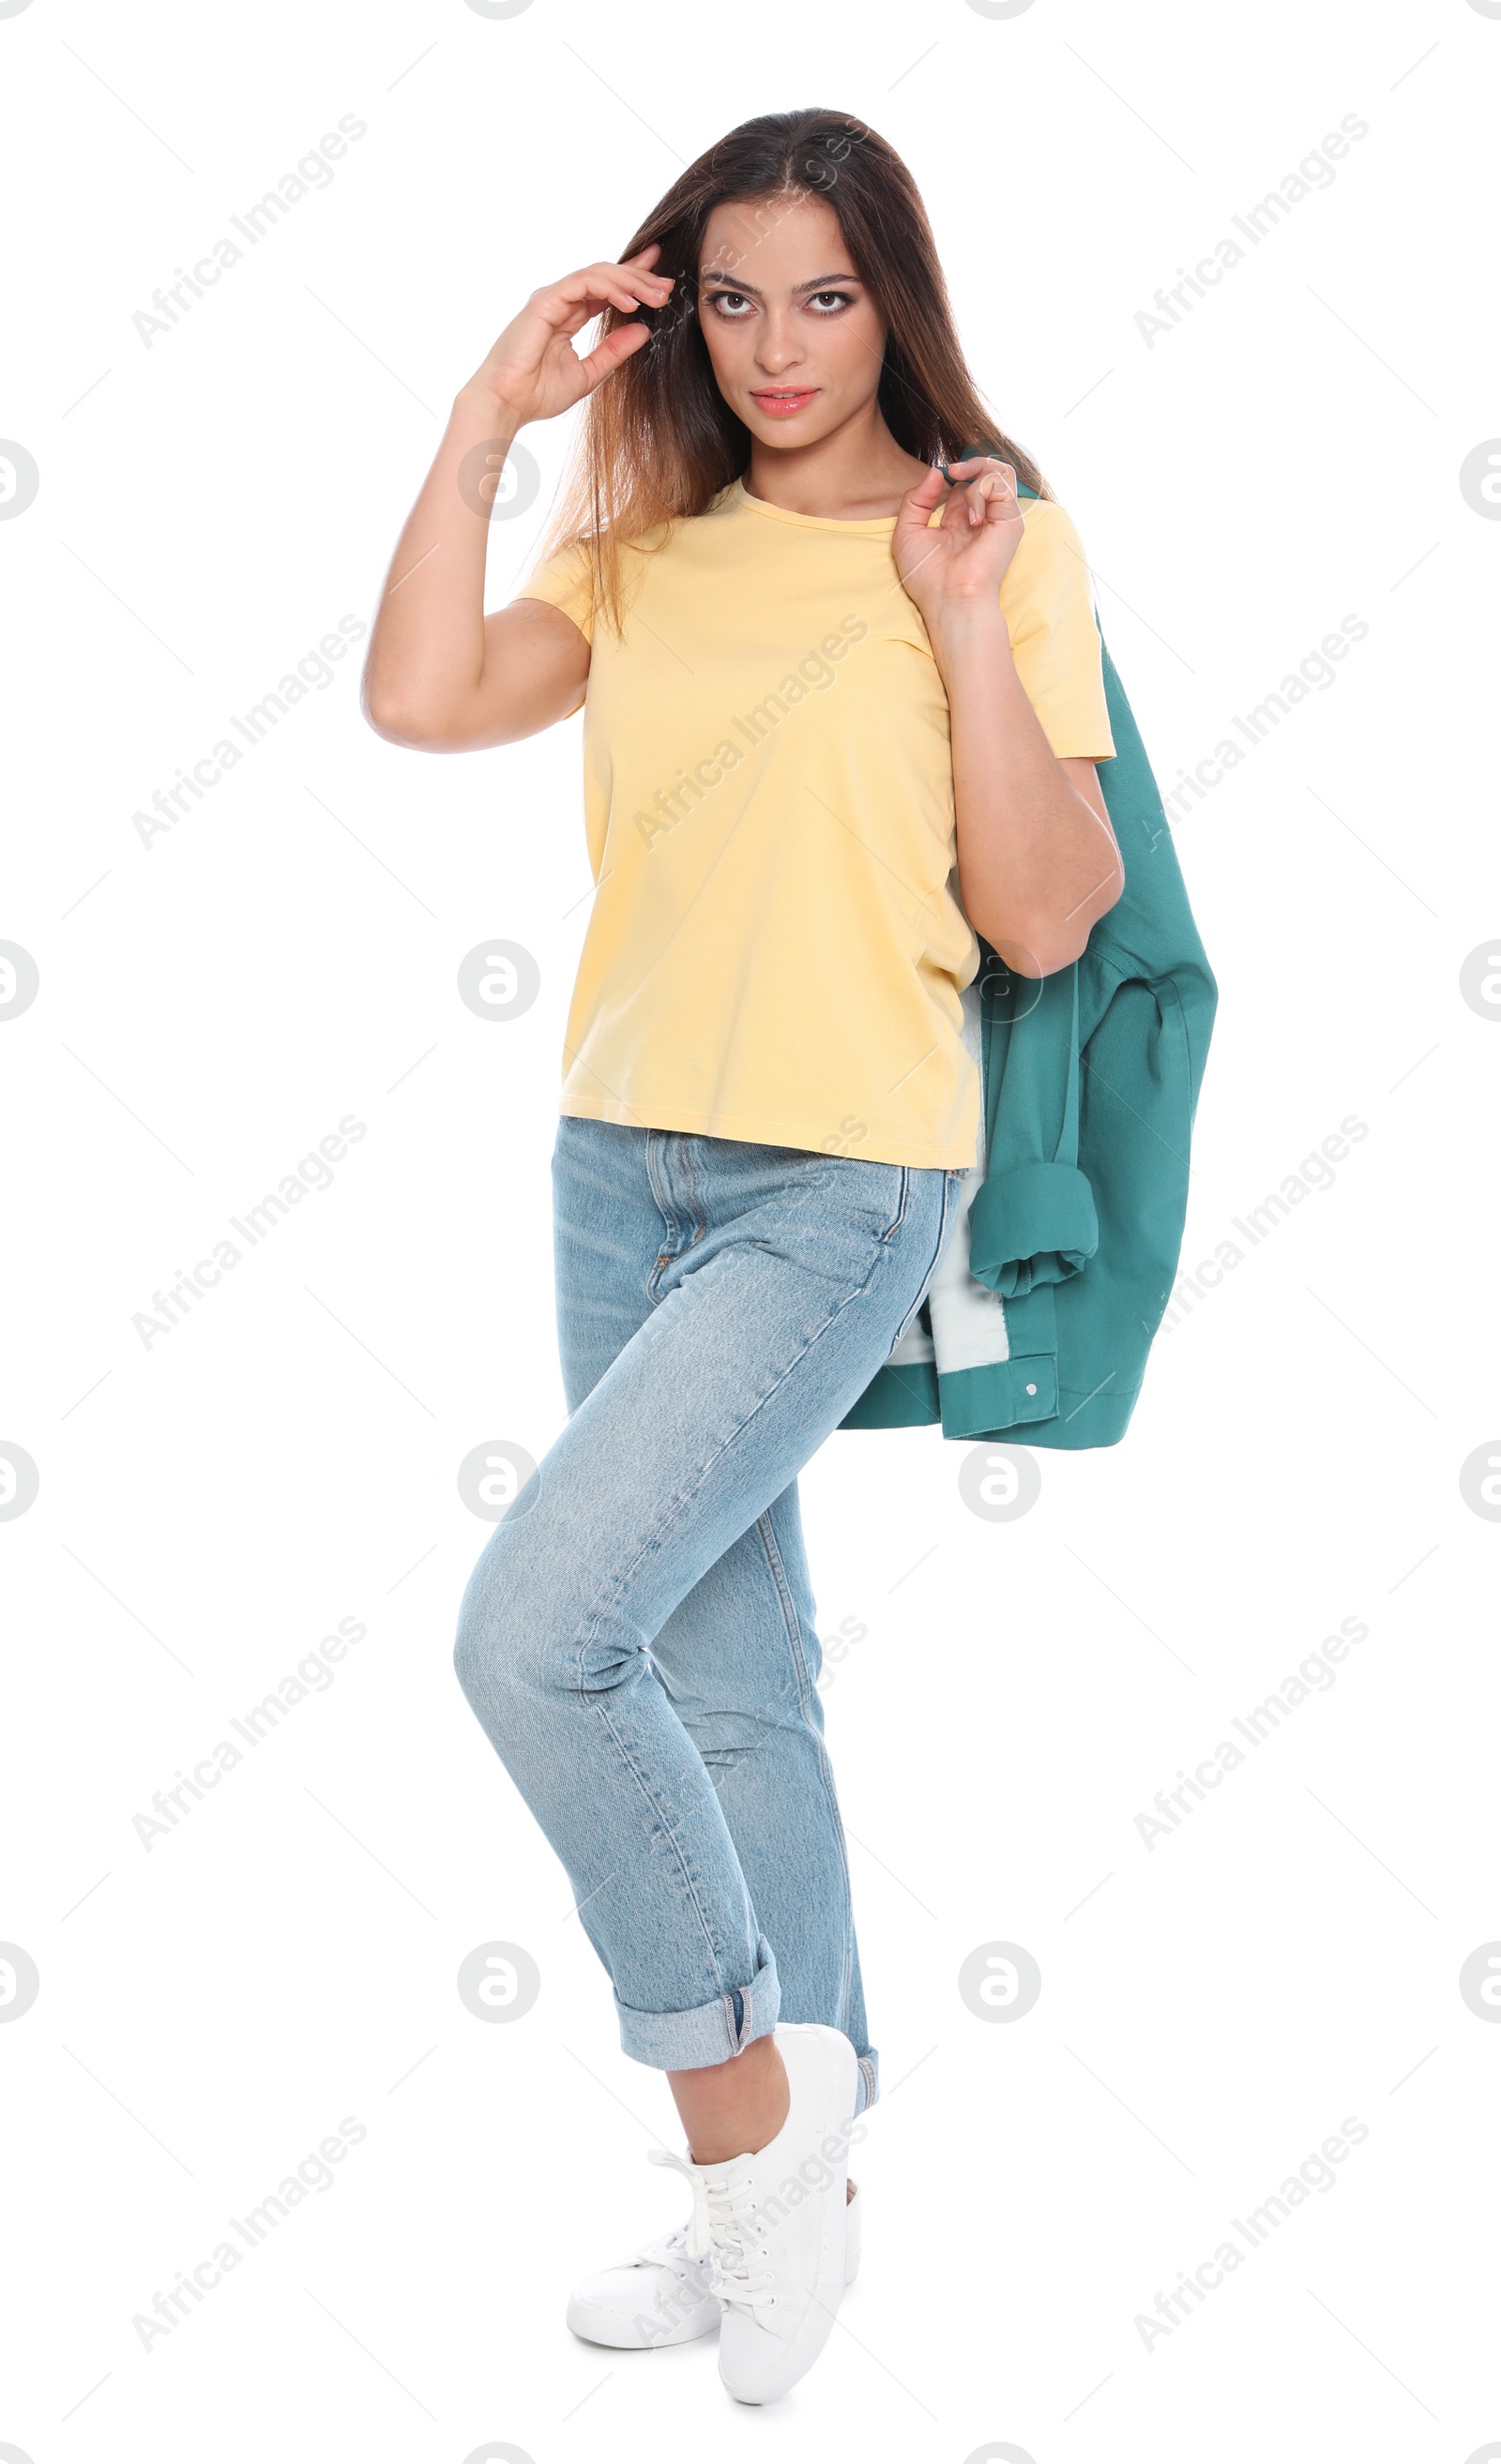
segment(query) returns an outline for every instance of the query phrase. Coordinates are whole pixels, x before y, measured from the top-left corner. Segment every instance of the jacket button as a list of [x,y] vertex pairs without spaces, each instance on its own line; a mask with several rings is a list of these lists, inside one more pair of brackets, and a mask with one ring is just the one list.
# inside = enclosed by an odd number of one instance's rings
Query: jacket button
[[1035,1396],[1038,1390],[1035,1383],[1028,1383],[1026,1388],[1026,1391],[1028,1396]]

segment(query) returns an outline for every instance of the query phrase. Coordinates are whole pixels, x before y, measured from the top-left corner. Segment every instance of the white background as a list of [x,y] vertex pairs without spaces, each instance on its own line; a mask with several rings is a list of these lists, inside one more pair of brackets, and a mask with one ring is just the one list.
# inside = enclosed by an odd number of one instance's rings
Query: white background
[[[40,994],[4,1031],[10,1319],[0,1435],[40,1466],[37,1502],[0,1529],[7,1606],[1,1933],[38,1964],[35,2006],[0,2031],[7,2128],[0,2453],[30,2457],[463,2459],[507,2441],[538,2464],[701,2452],[916,2458],[1326,2458],[1459,2464],[1501,2438],[1495,2358],[1498,2029],[1461,1999],[1461,1961],[1497,1936],[1495,1527],[1462,1500],[1460,1463],[1496,1435],[1492,1023],[1460,998],[1460,965],[1496,928],[1491,611],[1501,530],[1462,497],[1460,464],[1499,429],[1491,232],[1499,19],[1465,0],[1275,0],[1254,11],[1043,0],[1003,22],[951,0],[916,10],[542,1],[498,23],[453,0],[217,11],[36,0],[2,23],[8,348],[0,428],[36,459],[37,500],[0,530],[13,828],[0,932],[35,957]],[[391,750],[362,726],[355,653],[170,832],[143,845],[131,819],[378,585],[453,395],[532,286],[621,243],[681,165],[741,118],[812,100],[867,119],[904,152],[927,197],[977,379],[1080,525],[1109,641],[1164,785],[1352,613],[1364,642],[1177,830],[1223,1002],[1200,1114],[1185,1263],[1192,1266],[1352,1113],[1369,1134],[1159,1342],[1124,1444],[1041,1458],[1042,1499],[1020,1523],[982,1522],[959,1498],[961,1449],[930,1431],[836,1437],[803,1483],[822,1633],[867,1625],[826,1690],[885,2093],[856,2164],[869,2190],[866,2267],[818,2370],[773,2412],[733,2407],[706,2344],[640,2357],[586,2348],[562,2323],[567,2286],[674,2215],[679,2186],[642,2162],[671,2114],[662,2082],[625,2057],[564,1880],[464,1703],[450,1662],[457,1598],[488,1530],[458,1498],[459,1460],[496,1438],[542,1454],[563,1417],[552,1331],[548,1169],[563,1016],[586,906],[577,720],[522,747],[448,761]],[[337,1676],[148,1850],[132,1821],[345,1617],[368,1629]],[[131,1319],[348,1113],[366,1136],[176,1330],[143,1347]],[[1369,1638],[1212,1798],[1149,1851],[1135,1819],[1349,1617]],[[335,174],[147,348],[131,320],[347,113],[367,124]],[[1370,133],[1210,297],[1148,347],[1135,318],[1351,112]],[[348,2115],[366,2127],[335,2176],[149,2351],[131,2324]],[[1149,2350],[1134,2321],[1351,2116],[1369,2136],[1245,2265]],[[514,1024],[480,1022],[456,998],[459,960],[491,935],[536,954],[542,995]],[[524,2021],[482,2026],[456,1995],[459,1960],[496,1938],[529,1948],[543,1985]],[[986,2025],[958,1996],[960,1959],[997,1939],[1027,1947],[1045,1982],[1024,2021]],[[492,536],[493,603],[527,570],[567,438],[530,430],[543,495]]]

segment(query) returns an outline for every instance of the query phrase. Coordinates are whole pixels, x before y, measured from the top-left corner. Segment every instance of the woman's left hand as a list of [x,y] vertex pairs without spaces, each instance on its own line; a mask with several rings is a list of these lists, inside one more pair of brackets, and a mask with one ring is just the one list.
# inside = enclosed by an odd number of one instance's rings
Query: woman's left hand
[[[1024,522],[1015,492],[1016,471],[993,456],[973,456],[947,465],[952,486],[938,466],[902,500],[892,545],[900,579],[932,631],[948,616],[965,613],[978,605],[997,608],[999,585],[1024,537]],[[930,527],[930,516],[946,495],[940,523]]]

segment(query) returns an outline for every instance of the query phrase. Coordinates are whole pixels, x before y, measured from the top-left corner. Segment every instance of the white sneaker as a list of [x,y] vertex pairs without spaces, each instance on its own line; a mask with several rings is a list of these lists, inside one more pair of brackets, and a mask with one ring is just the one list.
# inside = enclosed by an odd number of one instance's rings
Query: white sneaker
[[[571,2294],[566,2323],[575,2334],[591,2343],[619,2349],[644,2349],[686,2343],[719,2329],[722,2306],[711,2288],[708,2250],[692,2249],[693,2221],[643,2247],[634,2256],[585,2280]],[[847,2203],[845,2284],[851,2284],[859,2270],[863,2201],[857,2186]],[[691,2173],[687,2160],[652,2149],[649,2160]]]
[[[695,2215],[688,2225],[644,2245],[635,2256],[587,2278],[573,2291],[567,2306],[566,2323],[575,2334],[591,2343],[621,2349],[643,2349],[682,2343],[712,2332],[719,2325],[720,2306],[711,2288],[707,2247],[699,2248]],[[651,2162],[685,2163],[651,2149]]]
[[723,2306],[718,2355],[721,2381],[737,2401],[757,2405],[782,2396],[806,2373],[829,2336],[846,2279],[848,2155],[857,2092],[857,2063],[852,2046],[843,2032],[814,2023],[786,2023],[774,2031],[791,2088],[789,2111],[783,2128],[762,2150],[694,2168],[709,2244],[711,2284]]

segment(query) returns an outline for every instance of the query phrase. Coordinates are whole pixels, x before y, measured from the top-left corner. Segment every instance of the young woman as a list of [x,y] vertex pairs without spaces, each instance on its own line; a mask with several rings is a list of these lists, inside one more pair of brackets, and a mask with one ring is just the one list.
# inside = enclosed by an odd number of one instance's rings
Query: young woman
[[[595,892],[567,1024],[554,1177],[557,1303],[568,1423],[487,1544],[463,1598],[455,1662],[467,1698],[570,1876],[583,1923],[612,1982],[626,2054],[666,2073],[687,2140],[692,2225],[578,2289],[568,2318],[578,2333],[616,2346],[682,2342],[718,2324],[721,2379],[743,2403],[775,2398],[806,2372],[827,2338],[854,2251],[847,2156],[852,2120],[875,2096],[841,1827],[815,1683],[821,1666],[795,1478],[915,1321],[982,1137],[980,1072],[960,998],[981,963],[977,933],[1027,977],[1071,963],[1122,880],[1093,763],[1113,754],[1086,564],[1074,530],[1023,452],[1003,439],[965,369],[922,203],[901,160],[862,122],[811,109],[747,121],[684,171],[624,251],[537,290],[465,386],[394,557],[367,658],[366,711],[383,737],[440,752],[503,745],[585,710],[585,805]],[[539,567],[511,605],[485,615],[486,495],[520,429],[585,403],[579,461]],[[571,339],[598,316],[601,339],[580,359]]]

